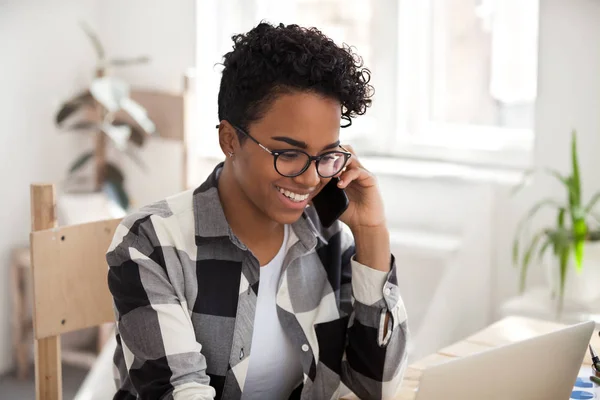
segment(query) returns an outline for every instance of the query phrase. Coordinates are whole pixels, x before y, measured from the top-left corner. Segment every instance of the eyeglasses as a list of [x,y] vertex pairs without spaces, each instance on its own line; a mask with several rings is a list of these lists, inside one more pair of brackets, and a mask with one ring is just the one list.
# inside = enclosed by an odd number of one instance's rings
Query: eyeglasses
[[274,157],[274,169],[281,175],[285,177],[295,177],[300,175],[308,169],[312,161],[315,161],[317,174],[323,178],[330,178],[342,171],[352,154],[341,146],[344,151],[329,151],[317,156],[312,156],[304,151],[295,149],[273,151],[264,146],[243,129],[233,126],[238,131],[246,136],[254,142],[260,147]]

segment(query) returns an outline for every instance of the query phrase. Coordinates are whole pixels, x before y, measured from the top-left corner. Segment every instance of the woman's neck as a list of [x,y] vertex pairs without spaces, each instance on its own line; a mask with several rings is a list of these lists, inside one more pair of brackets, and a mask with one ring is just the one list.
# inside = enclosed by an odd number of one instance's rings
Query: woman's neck
[[234,234],[247,246],[254,251],[263,244],[270,248],[273,241],[281,243],[283,236],[284,229],[283,225],[271,219],[255,206],[242,190],[236,180],[229,166],[225,162],[218,181],[218,189],[219,195],[225,216]]

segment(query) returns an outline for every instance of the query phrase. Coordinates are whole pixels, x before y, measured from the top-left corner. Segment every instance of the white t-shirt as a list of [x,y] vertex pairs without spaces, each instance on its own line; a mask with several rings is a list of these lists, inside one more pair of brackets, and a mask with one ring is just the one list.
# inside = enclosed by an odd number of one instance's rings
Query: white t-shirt
[[277,287],[286,253],[286,246],[290,229],[287,224],[284,229],[284,238],[282,246],[276,256],[266,265],[260,268],[260,279],[251,349],[251,356],[242,396],[242,400],[276,400],[287,399],[291,393],[302,381],[303,374],[298,351],[294,348],[284,332],[276,312],[276,301]]

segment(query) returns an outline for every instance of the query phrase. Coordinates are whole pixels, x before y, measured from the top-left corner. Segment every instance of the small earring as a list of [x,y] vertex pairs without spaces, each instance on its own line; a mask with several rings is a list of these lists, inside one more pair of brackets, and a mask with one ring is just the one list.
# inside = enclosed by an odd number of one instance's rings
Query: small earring
[[232,152],[228,152],[229,157],[233,157],[234,153]]

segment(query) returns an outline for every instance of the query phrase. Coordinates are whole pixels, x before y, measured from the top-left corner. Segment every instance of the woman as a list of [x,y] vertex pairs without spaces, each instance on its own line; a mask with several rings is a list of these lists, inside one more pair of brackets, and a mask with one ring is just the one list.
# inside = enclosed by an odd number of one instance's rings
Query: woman
[[[399,294],[382,201],[374,176],[364,169],[350,148],[339,144],[339,128],[367,110],[372,92],[368,72],[350,48],[340,48],[316,29],[262,23],[247,33],[233,37],[234,49],[225,55],[218,102],[219,141],[226,158],[199,188],[167,198],[126,217],[117,230],[107,258],[110,267],[108,278],[116,309],[118,334],[115,361],[120,374],[117,399],[323,399],[338,398],[343,382],[362,399],[392,398],[398,389],[406,361],[406,313]],[[351,203],[338,222],[324,229],[310,201],[331,179],[337,178]]]

